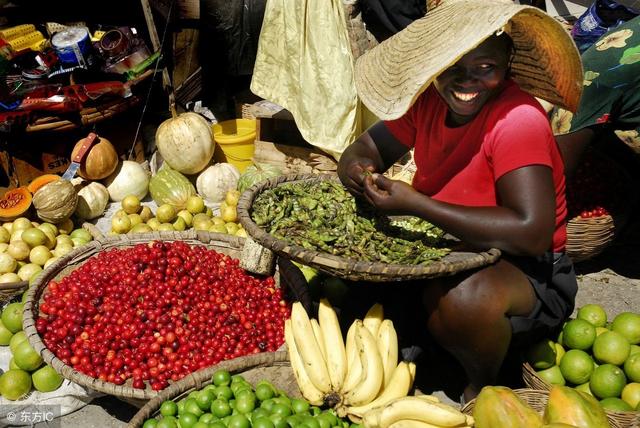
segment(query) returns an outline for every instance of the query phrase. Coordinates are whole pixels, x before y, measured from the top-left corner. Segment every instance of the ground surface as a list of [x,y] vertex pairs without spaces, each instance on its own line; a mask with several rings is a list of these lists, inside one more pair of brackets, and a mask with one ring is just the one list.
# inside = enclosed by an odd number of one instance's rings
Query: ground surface
[[[576,300],[576,309],[587,303],[598,303],[604,307],[610,319],[620,312],[629,311],[640,312],[640,223],[627,226],[614,243],[601,255],[588,261],[577,264],[576,269],[578,273],[579,289]],[[97,399],[83,408],[56,421],[61,428],[100,428],[125,427],[131,418],[137,411],[136,407],[112,397],[105,396]],[[434,392],[447,402],[457,403],[463,383],[458,367],[447,358],[433,355],[428,367],[418,367],[428,381],[422,381],[421,389],[426,392]],[[512,383],[516,384],[521,380],[513,378]],[[36,427],[43,428],[48,425],[40,425]]]

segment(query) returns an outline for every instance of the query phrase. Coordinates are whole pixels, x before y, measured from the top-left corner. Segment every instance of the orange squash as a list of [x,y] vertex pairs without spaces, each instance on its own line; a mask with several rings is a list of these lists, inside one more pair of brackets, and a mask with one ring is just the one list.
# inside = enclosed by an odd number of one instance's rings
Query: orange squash
[[0,200],[0,220],[5,221],[10,221],[23,215],[30,208],[32,201],[32,195],[26,187],[19,187],[19,188],[8,190]]
[[[119,161],[117,153],[111,142],[105,138],[97,137],[98,141],[94,142],[82,160],[78,173],[81,177],[90,180],[100,180],[105,178],[115,171]],[[71,155],[72,160],[83,145],[84,138],[76,143]]]
[[61,177],[55,174],[44,174],[34,179],[28,184],[27,188],[31,194],[35,194],[37,190],[38,190],[45,185],[53,181],[60,179]]

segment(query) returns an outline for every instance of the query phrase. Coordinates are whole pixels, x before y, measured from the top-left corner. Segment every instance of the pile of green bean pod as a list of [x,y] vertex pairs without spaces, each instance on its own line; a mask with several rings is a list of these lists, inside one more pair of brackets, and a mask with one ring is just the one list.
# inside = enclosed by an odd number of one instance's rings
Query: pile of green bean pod
[[447,248],[437,247],[442,241],[443,231],[423,220],[412,218],[392,221],[387,217],[377,213],[367,203],[359,203],[339,182],[328,180],[324,181],[310,181],[288,182],[267,190],[258,195],[253,202],[251,217],[257,225],[273,236],[304,248],[329,253],[337,256],[367,261],[393,264],[412,265],[427,264],[444,256],[451,251]]

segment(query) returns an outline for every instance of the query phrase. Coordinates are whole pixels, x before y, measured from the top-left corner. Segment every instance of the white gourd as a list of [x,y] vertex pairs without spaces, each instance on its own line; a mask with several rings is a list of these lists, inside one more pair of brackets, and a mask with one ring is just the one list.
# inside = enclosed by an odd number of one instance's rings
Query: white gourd
[[98,182],[90,182],[89,184],[81,188],[78,192],[78,204],[75,212],[78,217],[85,220],[93,219],[103,214],[109,201],[109,194],[107,188]]
[[219,203],[224,200],[228,190],[236,189],[237,184],[240,174],[236,167],[228,163],[217,163],[204,170],[198,177],[196,181],[196,188],[198,193],[204,198],[206,202],[213,203]]
[[147,195],[148,191],[150,177],[148,173],[138,162],[132,161],[123,161],[113,174],[106,179],[104,183],[107,188],[109,195],[111,201],[118,202],[130,195],[135,195],[141,200]]
[[164,160],[172,168],[184,174],[196,174],[203,170],[210,161],[214,153],[215,143],[213,139],[213,133],[210,123],[197,113],[187,112],[166,120],[160,124],[156,132],[156,144],[158,151]]

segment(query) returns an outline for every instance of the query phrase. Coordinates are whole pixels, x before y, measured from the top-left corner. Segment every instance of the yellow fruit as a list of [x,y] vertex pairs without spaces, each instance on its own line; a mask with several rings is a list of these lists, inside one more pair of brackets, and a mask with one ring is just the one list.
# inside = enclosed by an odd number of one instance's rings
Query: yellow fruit
[[579,385],[588,382],[594,369],[593,359],[584,351],[575,349],[571,349],[565,353],[560,365],[560,370],[565,380],[573,384]]
[[621,398],[628,404],[634,409],[640,404],[640,383],[636,382],[632,382],[627,384],[623,389],[621,394]]
[[566,382],[559,367],[555,365],[547,369],[541,370],[536,372],[538,376],[548,383],[554,385],[565,385]]
[[168,204],[163,204],[158,207],[156,214],[156,218],[162,223],[170,223],[175,219],[176,215],[176,210],[172,205]]
[[564,327],[562,333],[563,334],[562,343],[566,348],[573,349],[588,350],[592,346],[596,336],[595,327],[590,323],[581,319],[574,319],[567,322]]
[[187,200],[186,205],[186,209],[192,214],[196,214],[200,213],[205,212],[206,206],[205,208],[204,200],[199,196],[190,196]]
[[28,341],[23,341],[17,345],[16,349],[14,353],[14,359],[16,364],[22,369],[27,371],[31,371],[35,370],[42,365],[43,361],[42,357],[31,346]]
[[23,310],[24,304],[20,302],[11,303],[5,307],[2,312],[1,319],[3,325],[12,333],[16,333],[22,330],[22,322]]
[[622,365],[629,355],[630,349],[630,345],[626,338],[621,334],[615,331],[610,331],[597,336],[593,344],[592,352],[595,358],[598,363],[607,363],[617,365]]
[[555,365],[559,366],[562,359],[566,352],[565,351],[564,347],[559,343],[555,342],[554,345],[556,352],[556,360]]
[[616,397],[609,397],[600,401],[600,404],[604,409],[614,411],[631,411],[634,409],[630,405],[621,399]]
[[230,189],[232,190],[228,190],[225,196],[225,201],[228,205],[236,207],[241,194],[238,190],[234,189]]
[[611,330],[616,331],[626,337],[630,344],[640,344],[640,314],[629,312],[624,312],[617,315],[614,319],[611,326]]
[[605,327],[607,320],[607,315],[603,308],[599,305],[595,304],[588,304],[583,306],[578,310],[576,318],[585,320],[591,323],[595,327]]
[[11,340],[14,335],[9,329],[4,326],[4,325],[0,320],[0,346],[5,346],[9,345]]
[[612,397],[620,397],[622,391],[626,383],[626,377],[621,368],[611,364],[604,364],[595,368],[590,379],[589,384],[591,390],[595,396],[601,399]]
[[221,210],[220,215],[223,220],[228,223],[231,222],[236,222],[237,220],[237,214],[236,207],[234,206],[223,204],[225,205],[221,206]]
[[536,370],[547,369],[555,364],[557,355],[555,344],[552,340],[544,340],[535,344],[527,350],[526,355],[527,362]]
[[141,201],[137,196],[133,195],[128,195],[121,201],[121,205],[123,210],[128,214],[136,214],[140,212],[141,206]]
[[46,365],[35,371],[32,375],[32,382],[35,389],[41,392],[50,392],[58,389],[61,385],[64,379],[49,365]]
[[540,415],[523,401],[517,394],[507,387],[499,386],[487,386],[482,389],[477,398],[473,411],[473,416],[476,428],[483,428],[502,427],[506,428],[531,427],[540,427],[542,423],[542,419]]
[[593,395],[593,394],[589,386],[589,382],[585,382],[587,383],[584,383],[575,387],[575,389],[584,393],[591,395]]
[[563,423],[585,428],[603,428],[609,426],[604,410],[593,396],[581,392],[575,389],[564,386],[553,386],[549,393],[549,398],[544,413],[544,423]]
[[596,327],[596,336],[598,336],[606,332],[610,331],[610,330],[604,327]]

